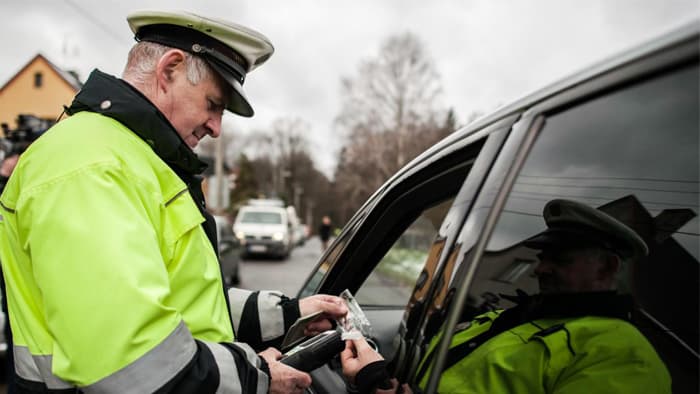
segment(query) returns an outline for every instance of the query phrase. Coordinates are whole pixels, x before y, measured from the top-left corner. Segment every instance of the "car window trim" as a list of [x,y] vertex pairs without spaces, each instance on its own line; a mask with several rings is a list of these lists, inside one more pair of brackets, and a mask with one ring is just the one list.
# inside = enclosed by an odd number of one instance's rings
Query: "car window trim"
[[[501,212],[505,205],[511,190],[520,171],[525,162],[538,134],[545,124],[545,116],[539,115],[533,118],[527,130],[511,165],[508,170],[485,220],[483,230],[480,234],[469,258],[467,273],[456,293],[443,330],[444,333],[449,333],[442,336],[437,347],[437,352],[433,364],[432,371],[442,371],[445,364],[450,343],[464,306],[470,285],[474,278],[478,264],[494,230]],[[432,372],[426,387],[425,394],[436,393],[441,373]]]
[[[388,249],[394,244],[400,235],[421,213],[421,209],[407,211],[403,209],[404,215],[403,219],[396,216],[392,222],[391,226],[381,239],[372,236],[372,233],[377,232],[377,224],[386,221],[387,215],[398,212],[398,203],[403,205],[416,199],[405,197],[418,189],[429,189],[429,185],[438,183],[456,175],[455,171],[467,170],[467,174],[473,164],[473,160],[468,163],[461,163],[444,170],[439,175],[419,181],[402,190],[393,190],[397,193],[390,197],[383,197],[390,203],[381,211],[381,216],[372,222],[365,235],[349,241],[358,246],[353,247],[354,252],[350,255],[345,254],[342,258],[342,262],[352,260],[363,261],[362,267],[349,267],[349,263],[344,267],[337,267],[338,260],[329,271],[329,275],[337,277],[331,288],[323,289],[330,292],[343,291],[338,287],[347,287],[342,282],[356,282],[357,276],[366,273],[364,280],[382,259],[370,259],[374,262],[371,269],[366,269],[369,265],[366,257],[377,255],[379,249]],[[401,231],[394,237],[397,233],[395,230],[400,222],[407,222],[406,226],[401,227]],[[352,278],[348,277],[348,271],[352,271]],[[410,213],[410,220],[405,216]],[[369,241],[371,248],[366,247]],[[389,238],[387,234],[393,234]],[[358,232],[363,230],[359,227]],[[480,145],[479,150],[484,146]]]

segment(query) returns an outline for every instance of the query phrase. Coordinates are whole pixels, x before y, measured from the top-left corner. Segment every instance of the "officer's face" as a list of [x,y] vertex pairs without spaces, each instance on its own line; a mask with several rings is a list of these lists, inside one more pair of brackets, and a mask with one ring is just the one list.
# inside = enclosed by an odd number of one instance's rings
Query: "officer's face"
[[222,114],[225,107],[224,90],[217,79],[213,75],[203,79],[196,85],[192,85],[186,77],[186,71],[183,66],[183,72],[173,73],[173,79],[171,87],[169,104],[163,112],[189,147],[194,148],[202,138],[210,134],[214,139],[220,135]]
[[603,261],[595,249],[561,249],[547,248],[538,254],[540,261],[534,272],[538,279],[541,293],[564,293],[611,290],[603,287],[610,284],[607,275],[603,267]]

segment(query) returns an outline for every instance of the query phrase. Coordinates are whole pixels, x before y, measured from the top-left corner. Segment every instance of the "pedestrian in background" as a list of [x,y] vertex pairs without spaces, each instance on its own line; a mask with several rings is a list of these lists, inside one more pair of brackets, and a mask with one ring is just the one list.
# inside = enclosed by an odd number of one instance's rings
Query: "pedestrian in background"
[[319,228],[319,236],[321,240],[322,246],[322,251],[325,251],[327,249],[332,229],[330,216],[324,215],[322,219],[322,222]]
[[321,311],[321,317],[307,327],[307,335],[331,328],[331,320],[348,312],[339,297],[318,295],[296,301],[277,292],[224,289],[217,259],[215,221],[206,211],[200,182],[205,165],[192,150],[204,136],[219,137],[224,109],[246,117],[254,114],[242,87],[247,74],[265,62],[274,51],[269,39],[246,27],[193,14],[143,11],[126,18],[138,42],[130,51],[122,79],[94,70],[66,112],[69,116],[50,129],[23,154],[0,199],[1,212],[5,219],[0,226],[0,253],[7,286],[9,311],[13,332],[17,384],[19,392],[74,391],[110,393],[186,392],[191,393],[300,393],[312,383],[309,375],[279,363],[280,352],[273,348],[299,316]]

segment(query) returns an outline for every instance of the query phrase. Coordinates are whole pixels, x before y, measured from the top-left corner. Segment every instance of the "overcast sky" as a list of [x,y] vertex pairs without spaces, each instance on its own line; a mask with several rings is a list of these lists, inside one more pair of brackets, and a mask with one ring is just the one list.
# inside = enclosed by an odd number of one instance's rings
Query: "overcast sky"
[[129,49],[134,41],[125,19],[127,13],[141,9],[184,10],[229,20],[254,28],[270,38],[276,49],[271,59],[246,79],[245,90],[256,112],[255,118],[227,117],[226,124],[244,134],[267,127],[278,117],[300,117],[311,125],[309,140],[319,167],[331,175],[341,137],[332,122],[339,112],[340,78],[354,75],[361,60],[376,55],[382,42],[391,35],[410,31],[420,38],[434,62],[443,86],[442,106],[454,108],[461,123],[474,111],[488,112],[588,65],[685,23],[698,21],[700,6],[698,0],[545,0],[537,1],[461,0],[355,0],[349,1],[319,0],[164,0],[0,0],[2,48],[0,52],[0,87],[39,52],[64,69],[76,69],[83,81],[94,67],[120,76]]

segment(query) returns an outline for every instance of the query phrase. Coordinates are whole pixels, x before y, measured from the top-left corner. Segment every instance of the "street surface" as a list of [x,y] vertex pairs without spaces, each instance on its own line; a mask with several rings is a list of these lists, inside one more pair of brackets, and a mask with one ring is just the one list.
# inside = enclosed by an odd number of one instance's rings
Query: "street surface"
[[278,290],[290,297],[295,297],[302,285],[316,265],[321,255],[321,243],[319,237],[311,237],[304,245],[295,247],[287,260],[264,258],[251,258],[241,261],[240,270],[241,283],[237,287],[253,290]]

